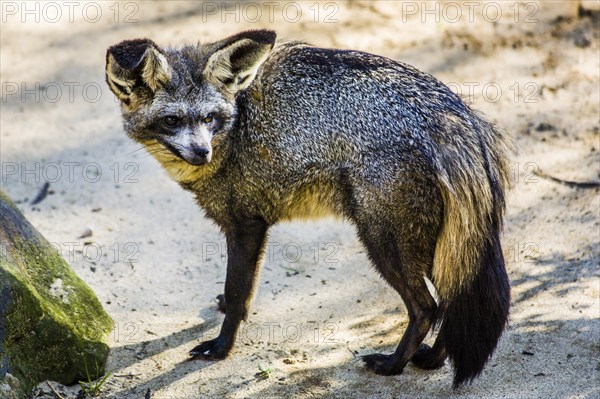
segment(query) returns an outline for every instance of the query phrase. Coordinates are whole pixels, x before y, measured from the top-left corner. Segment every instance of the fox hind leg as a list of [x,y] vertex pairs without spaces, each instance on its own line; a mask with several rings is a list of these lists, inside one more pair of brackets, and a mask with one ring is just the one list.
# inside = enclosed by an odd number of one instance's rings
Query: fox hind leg
[[[369,368],[378,374],[387,375],[400,374],[407,363],[413,356],[435,321],[436,304],[427,287],[424,278],[433,261],[433,253],[429,254],[421,252],[412,248],[408,254],[402,254],[400,250],[402,246],[397,244],[398,242],[392,234],[385,235],[377,234],[359,228],[359,235],[367,250],[369,256],[377,269],[386,280],[401,296],[407,308],[409,317],[409,323],[399,344],[392,355],[376,354],[363,356],[363,360]],[[416,259],[414,255],[425,256],[428,260]]]
[[425,344],[421,344],[413,356],[411,360],[414,365],[419,368],[428,370],[440,368],[444,365],[447,354],[443,338],[440,332],[432,348]]

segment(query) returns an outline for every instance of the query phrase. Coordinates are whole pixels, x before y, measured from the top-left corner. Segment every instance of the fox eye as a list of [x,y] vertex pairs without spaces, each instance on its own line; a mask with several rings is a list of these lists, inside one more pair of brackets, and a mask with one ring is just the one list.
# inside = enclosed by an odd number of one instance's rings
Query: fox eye
[[203,123],[208,124],[212,122],[214,118],[212,113],[207,114],[202,120]]
[[178,117],[174,116],[167,116],[163,118],[163,120],[164,124],[168,127],[176,127],[180,124],[180,120]]

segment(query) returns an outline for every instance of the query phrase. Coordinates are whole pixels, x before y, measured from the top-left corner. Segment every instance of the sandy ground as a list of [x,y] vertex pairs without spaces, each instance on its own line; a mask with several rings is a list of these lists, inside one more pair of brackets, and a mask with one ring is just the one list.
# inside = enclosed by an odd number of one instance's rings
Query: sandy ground
[[[77,273],[92,286],[116,324],[108,368],[113,373],[102,389],[101,398],[143,398],[149,389],[153,398],[389,398],[394,397],[597,398],[600,393],[599,189],[572,188],[535,176],[537,170],[566,180],[595,181],[599,180],[599,20],[577,16],[571,1],[535,2],[475,2],[458,9],[450,3],[396,2],[311,2],[265,4],[259,16],[257,3],[183,2],[108,2],[2,3],[1,50],[2,97],[1,128],[2,186],[39,230],[60,248]],[[474,385],[452,392],[450,366],[434,371],[421,371],[409,365],[401,376],[377,377],[365,369],[358,355],[394,349],[408,320],[405,308],[399,297],[372,270],[351,226],[335,220],[285,224],[275,227],[249,323],[244,325],[233,356],[222,362],[186,361],[188,351],[201,339],[216,335],[222,319],[213,298],[222,292],[225,272],[224,239],[195,206],[192,196],[170,181],[155,161],[127,139],[121,128],[118,106],[103,81],[105,48],[125,38],[148,37],[161,44],[179,45],[190,42],[215,40],[246,28],[275,28],[281,38],[306,40],[320,46],[360,49],[407,62],[440,78],[513,135],[517,151],[513,165],[515,187],[510,196],[503,244],[512,286],[511,323],[490,363]],[[46,180],[51,182],[50,195],[36,207],[30,204]],[[75,398],[79,388],[56,386],[65,398]],[[267,379],[258,378],[259,366],[271,370]],[[47,385],[40,386],[38,397],[50,397]],[[89,228],[93,236],[77,239]]]

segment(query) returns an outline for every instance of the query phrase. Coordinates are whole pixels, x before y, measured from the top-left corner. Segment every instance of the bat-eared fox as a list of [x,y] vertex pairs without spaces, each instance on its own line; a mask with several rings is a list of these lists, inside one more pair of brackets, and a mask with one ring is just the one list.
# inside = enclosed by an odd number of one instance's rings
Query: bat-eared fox
[[[267,29],[241,32],[215,43],[191,45],[179,49],[163,48],[148,39],[127,40],[108,48],[106,59],[106,81],[120,101],[125,132],[148,150],[183,188],[192,192],[198,204],[223,232],[227,245],[227,274],[225,286],[225,317],[219,336],[195,347],[190,353],[194,358],[223,359],[232,349],[241,321],[246,319],[270,226],[284,220],[336,215],[352,223],[376,270],[402,297],[409,315],[408,327],[394,353],[363,355],[366,366],[381,375],[400,374],[409,361],[421,369],[441,368],[448,356],[454,367],[454,389],[477,378],[493,352],[507,322],[511,294],[500,241],[509,178],[508,155],[510,144],[507,136],[469,107],[437,79],[406,64],[363,52],[320,48],[301,42],[276,42],[276,33]],[[421,343],[430,330],[440,327],[433,347]],[[428,278],[437,290],[437,303],[425,284]]]

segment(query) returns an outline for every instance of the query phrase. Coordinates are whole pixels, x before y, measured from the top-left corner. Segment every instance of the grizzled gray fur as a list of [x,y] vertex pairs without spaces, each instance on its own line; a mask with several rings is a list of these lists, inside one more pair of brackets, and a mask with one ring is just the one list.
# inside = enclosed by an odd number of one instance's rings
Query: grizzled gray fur
[[[420,368],[440,368],[448,356],[455,366],[454,388],[475,378],[489,359],[506,324],[510,300],[510,291],[500,244],[505,192],[508,185],[507,137],[432,76],[387,58],[361,52],[319,48],[300,42],[275,43],[275,33],[267,30],[246,31],[215,43],[192,45],[180,49],[162,48],[148,39],[127,40],[107,49],[106,81],[121,102],[125,131],[144,146],[182,187],[193,192],[199,205],[227,236],[228,258],[225,298],[226,315],[219,338],[201,343],[190,352],[196,358],[220,359],[230,353],[241,321],[246,318],[269,227],[283,220],[334,215],[353,222],[374,266],[403,299],[408,309],[409,326],[393,355],[374,354],[363,357],[367,367],[382,375],[400,374],[409,360]],[[436,323],[440,326],[437,340],[432,348],[420,343]],[[424,279],[432,280],[439,298],[437,304],[428,290]]]

